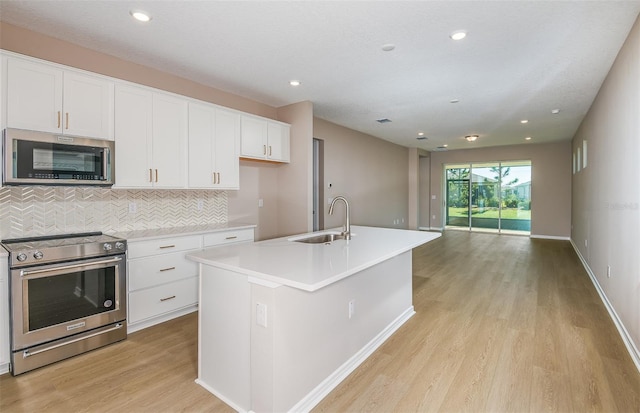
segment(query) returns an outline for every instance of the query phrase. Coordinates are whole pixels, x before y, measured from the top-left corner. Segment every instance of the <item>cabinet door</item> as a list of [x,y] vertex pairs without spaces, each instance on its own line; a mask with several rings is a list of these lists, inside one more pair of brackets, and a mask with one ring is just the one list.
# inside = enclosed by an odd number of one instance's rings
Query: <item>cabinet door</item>
[[47,132],[58,133],[62,132],[62,90],[63,74],[62,70],[47,65],[9,58],[8,62],[7,109],[7,127],[25,129]]
[[289,162],[289,127],[281,124],[269,122],[268,127],[268,147],[267,151],[268,159],[276,161]]
[[215,133],[215,108],[193,103],[189,103],[188,160],[188,186],[192,188],[213,188],[215,179],[214,174],[214,162],[213,157]]
[[186,100],[163,94],[153,93],[153,134],[152,157],[154,187],[163,188],[186,188],[186,146],[188,122],[188,105]]
[[117,85],[115,92],[115,170],[116,178],[115,187],[152,187],[152,172],[150,161],[152,140],[152,93],[144,89],[129,86]]
[[63,133],[73,135],[107,139],[113,139],[113,83],[104,79],[72,72],[65,72],[64,76],[63,97],[63,105],[64,113],[62,122],[64,127]]
[[267,124],[266,120],[245,116],[241,116],[241,156],[263,159],[266,158],[266,152]]
[[218,109],[216,110],[214,155],[215,159],[215,170],[218,175],[219,181],[215,188],[224,189],[239,189],[239,152],[240,130],[240,115],[233,112]]

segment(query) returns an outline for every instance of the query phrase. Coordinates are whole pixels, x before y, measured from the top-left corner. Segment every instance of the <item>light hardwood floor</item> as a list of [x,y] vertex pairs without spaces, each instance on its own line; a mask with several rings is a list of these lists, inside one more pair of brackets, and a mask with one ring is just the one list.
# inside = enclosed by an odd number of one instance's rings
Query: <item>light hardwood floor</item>
[[[588,277],[567,241],[531,240],[525,237],[462,233],[450,231],[441,238],[414,251],[414,303],[417,314],[317,406],[314,412],[463,412],[640,412],[640,376]],[[192,314],[130,335],[126,341],[16,377],[0,376],[0,412],[99,412],[116,411],[139,412],[228,412],[230,408],[193,382],[197,373],[196,315]]]

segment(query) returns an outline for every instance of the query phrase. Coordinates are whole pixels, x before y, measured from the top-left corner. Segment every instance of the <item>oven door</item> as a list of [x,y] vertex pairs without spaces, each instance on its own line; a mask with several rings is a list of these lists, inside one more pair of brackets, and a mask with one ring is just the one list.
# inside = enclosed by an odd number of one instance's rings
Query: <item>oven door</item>
[[126,300],[125,285],[126,275],[125,254],[114,256],[11,270],[11,309],[12,351],[20,350],[35,345],[76,334],[126,319]]

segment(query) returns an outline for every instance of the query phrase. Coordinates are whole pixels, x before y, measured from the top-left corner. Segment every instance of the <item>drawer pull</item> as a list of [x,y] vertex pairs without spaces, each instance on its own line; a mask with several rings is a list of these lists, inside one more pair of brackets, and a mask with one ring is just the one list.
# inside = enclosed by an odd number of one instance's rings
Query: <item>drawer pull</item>
[[163,298],[161,298],[160,301],[162,302],[170,300],[176,298],[176,296],[174,295],[169,297]]
[[167,267],[169,268],[165,268],[158,270],[161,272],[169,271],[171,270],[175,270],[175,267]]
[[164,246],[161,246],[158,248],[162,249],[175,248],[175,245],[168,245]]
[[238,237],[236,236],[230,236],[225,238],[227,240],[237,239],[236,238]]

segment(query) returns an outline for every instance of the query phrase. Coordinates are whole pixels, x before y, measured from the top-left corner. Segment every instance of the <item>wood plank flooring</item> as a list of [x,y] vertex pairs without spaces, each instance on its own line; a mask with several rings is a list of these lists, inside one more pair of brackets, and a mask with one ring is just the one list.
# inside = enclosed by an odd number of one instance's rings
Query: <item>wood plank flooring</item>
[[[317,406],[313,412],[623,412],[640,413],[640,377],[602,303],[569,243],[565,241],[533,240],[523,237],[448,231],[443,237],[414,251],[414,304],[417,314]],[[0,412],[228,412],[233,410],[193,382],[197,374],[197,317],[192,314],[130,335],[126,341],[15,377],[0,376]]]

